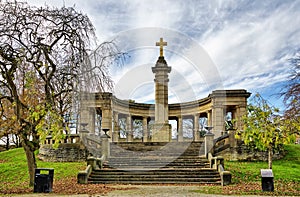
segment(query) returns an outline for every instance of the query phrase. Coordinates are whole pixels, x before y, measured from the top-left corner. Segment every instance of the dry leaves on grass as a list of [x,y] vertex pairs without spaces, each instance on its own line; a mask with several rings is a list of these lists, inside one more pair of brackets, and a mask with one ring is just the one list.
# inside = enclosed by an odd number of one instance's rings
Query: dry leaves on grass
[[[115,189],[104,184],[78,184],[76,178],[69,178],[61,180],[55,181],[54,181],[52,190],[53,189],[52,193],[57,194],[64,194],[68,195],[75,194],[87,194],[91,195],[98,194],[102,195],[107,193]],[[28,187],[28,182],[24,182],[22,185],[16,186],[12,186],[10,182],[4,185],[6,186],[0,186],[0,194],[24,194],[33,193],[33,187]],[[127,190],[130,188],[118,188],[118,190]]]
[[4,163],[8,161],[5,160],[1,160],[0,158],[0,163]]
[[21,185],[16,185],[18,186],[12,185],[12,182],[4,182],[2,183],[4,184],[0,185],[0,194],[17,194],[30,193],[34,190],[33,189],[28,187],[28,182],[25,182]]
[[259,182],[239,183],[239,184],[222,187],[222,194],[229,195],[239,195],[243,194],[246,195],[267,195],[271,196],[276,195],[299,196],[300,196],[299,183],[293,182],[286,183],[278,181],[277,180],[274,184],[274,192],[263,192],[262,189],[261,183]]
[[53,193],[62,194],[105,194],[115,189],[104,184],[78,184],[76,178],[69,178],[71,179],[67,179],[56,181],[55,182],[53,188]]

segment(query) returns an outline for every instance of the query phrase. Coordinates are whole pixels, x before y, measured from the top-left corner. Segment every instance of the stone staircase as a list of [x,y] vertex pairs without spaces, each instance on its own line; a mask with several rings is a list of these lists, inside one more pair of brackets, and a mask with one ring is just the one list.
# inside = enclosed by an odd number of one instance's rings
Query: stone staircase
[[203,142],[175,142],[165,143],[161,142],[135,143],[123,143],[111,143],[111,156],[104,164],[103,169],[99,170],[93,170],[88,179],[88,183],[112,183],[135,184],[150,184],[154,183],[177,184],[189,184],[193,183],[202,184],[221,184],[221,179],[219,174],[216,170],[209,168],[209,163],[203,154],[204,154]]

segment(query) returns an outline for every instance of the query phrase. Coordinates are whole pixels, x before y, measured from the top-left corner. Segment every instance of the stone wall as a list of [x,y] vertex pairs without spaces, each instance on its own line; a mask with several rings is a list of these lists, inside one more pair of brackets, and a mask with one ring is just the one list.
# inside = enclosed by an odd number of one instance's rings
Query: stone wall
[[[212,152],[214,156],[222,156],[225,160],[238,161],[267,161],[268,159],[268,153],[266,150],[265,152],[252,149],[248,147],[240,140],[236,140],[235,137],[235,132],[229,132],[229,134],[226,134],[216,139],[215,139],[213,151]],[[276,160],[283,158],[285,156],[285,152],[283,151],[278,151],[273,154],[273,159]]]
[[[237,147],[231,147],[218,153],[219,154],[215,154],[215,156],[222,156],[225,160],[236,161],[267,161],[268,159],[268,152],[265,152],[252,150],[244,145]],[[273,155],[273,160],[276,160],[281,159],[285,156],[285,152],[283,151],[279,152],[275,152]]]
[[80,143],[61,143],[57,149],[56,148],[55,150],[51,144],[45,144],[40,146],[38,157],[41,160],[49,162],[70,162],[85,161],[88,155],[86,148]]

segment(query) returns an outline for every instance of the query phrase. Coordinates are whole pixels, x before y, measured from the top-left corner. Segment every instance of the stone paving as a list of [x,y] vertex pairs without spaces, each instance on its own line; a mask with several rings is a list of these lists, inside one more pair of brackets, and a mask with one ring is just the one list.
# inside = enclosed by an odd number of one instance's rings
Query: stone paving
[[[133,188],[129,190],[116,190],[109,193],[105,195],[90,195],[86,194],[76,195],[68,195],[46,194],[31,194],[17,195],[13,195],[13,197],[62,197],[66,196],[75,197],[149,197],[198,197],[196,196],[205,197],[236,197],[238,196],[233,196],[209,194],[202,194],[194,192],[195,190],[199,190],[199,186],[165,186],[137,185],[127,185],[125,186],[120,185],[116,186],[113,186],[120,188],[124,187],[129,188]],[[245,197],[255,197],[255,195],[248,195]]]

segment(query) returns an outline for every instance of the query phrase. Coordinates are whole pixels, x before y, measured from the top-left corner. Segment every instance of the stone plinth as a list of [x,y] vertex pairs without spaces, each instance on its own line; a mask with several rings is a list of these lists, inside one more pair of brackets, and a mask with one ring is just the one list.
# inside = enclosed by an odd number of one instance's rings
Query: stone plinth
[[214,137],[215,135],[213,133],[209,132],[205,134],[205,153],[206,157],[207,155],[212,149],[214,145]]
[[171,124],[165,123],[156,123],[152,125],[152,141],[155,142],[170,142],[172,138],[171,137]]

